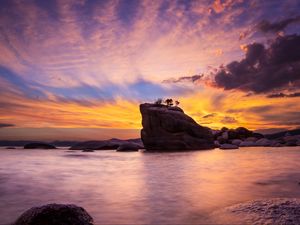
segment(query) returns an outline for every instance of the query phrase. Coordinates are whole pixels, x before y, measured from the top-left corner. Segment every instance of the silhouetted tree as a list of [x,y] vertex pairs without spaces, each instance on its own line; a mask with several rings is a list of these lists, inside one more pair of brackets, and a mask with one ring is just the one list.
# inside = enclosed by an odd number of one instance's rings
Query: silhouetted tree
[[177,106],[181,103],[177,100],[175,102],[176,107]]
[[173,106],[173,99],[167,99],[164,101],[167,105],[168,106]]

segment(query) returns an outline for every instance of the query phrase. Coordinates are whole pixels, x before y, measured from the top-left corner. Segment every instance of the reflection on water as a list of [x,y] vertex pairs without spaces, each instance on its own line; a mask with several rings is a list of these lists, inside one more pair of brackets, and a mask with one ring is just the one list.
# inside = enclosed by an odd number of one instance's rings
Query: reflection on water
[[13,221],[21,213],[30,207],[50,203],[73,203],[84,207],[92,216],[98,224],[172,224],[193,223],[198,224],[206,220],[212,211],[237,203],[257,198],[272,197],[300,197],[300,147],[286,147],[284,148],[243,148],[239,150],[215,150],[180,153],[152,153],[134,152],[126,153],[111,151],[79,152],[70,152],[63,150],[11,150],[1,149],[0,176],[0,224],[6,224]]

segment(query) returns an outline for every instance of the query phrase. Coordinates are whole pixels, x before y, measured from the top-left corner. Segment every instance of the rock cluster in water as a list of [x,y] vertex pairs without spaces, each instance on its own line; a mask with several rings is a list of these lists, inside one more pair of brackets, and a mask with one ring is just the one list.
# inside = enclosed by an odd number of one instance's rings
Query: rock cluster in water
[[33,143],[29,143],[24,145],[24,149],[55,149],[57,148],[53,145],[46,143],[39,142],[35,142]]
[[140,111],[142,115],[142,124],[143,128],[141,131],[141,138],[146,150],[151,151],[193,150],[208,149],[214,148],[213,135],[210,129],[199,125],[190,117],[184,113],[182,109],[176,106],[173,107],[165,105],[145,103],[140,105]]
[[95,141],[89,141],[81,142],[71,147],[70,150],[109,150],[128,151],[137,151],[144,148],[143,143],[142,145],[141,139],[131,139],[127,140],[113,139],[109,139],[111,140]]
[[279,225],[286,224],[293,225],[300,224],[300,199],[278,198],[274,199],[270,199],[256,200],[228,207],[222,210],[215,212],[211,215],[211,223],[218,224],[268,224]]
[[16,221],[13,225],[93,225],[93,219],[86,211],[86,210],[81,207],[75,205],[53,204],[50,204],[39,207],[34,207],[24,212]]
[[218,131],[214,131],[215,146],[221,149],[236,149],[240,147],[252,147],[257,146],[268,147],[272,147],[295,146],[300,146],[300,135],[280,137],[280,138],[269,140],[263,134],[253,132],[243,127],[238,128],[234,129],[223,128]]

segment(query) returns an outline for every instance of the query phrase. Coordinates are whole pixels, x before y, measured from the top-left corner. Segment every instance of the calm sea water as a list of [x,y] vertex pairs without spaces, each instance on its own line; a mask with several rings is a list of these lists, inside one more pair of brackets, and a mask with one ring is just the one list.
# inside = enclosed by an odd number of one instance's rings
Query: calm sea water
[[126,153],[111,151],[99,151],[88,153],[78,151],[70,152],[63,150],[24,150],[20,149],[12,150],[0,149],[0,224],[7,224],[14,221],[21,213],[31,207],[51,203],[72,203],[84,207],[92,216],[97,224],[198,224],[207,220],[211,212],[233,204],[258,198],[273,197],[300,197],[300,147],[270,148],[257,148],[242,148],[238,150],[219,150],[197,151],[181,153],[154,153],[134,152]]

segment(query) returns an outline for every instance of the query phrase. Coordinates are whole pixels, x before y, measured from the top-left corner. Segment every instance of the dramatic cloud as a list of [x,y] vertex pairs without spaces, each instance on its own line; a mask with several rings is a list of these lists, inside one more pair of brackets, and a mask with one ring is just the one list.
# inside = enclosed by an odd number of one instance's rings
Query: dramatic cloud
[[239,38],[240,41],[248,37],[248,38],[255,35],[253,34],[261,33],[265,34],[268,33],[280,35],[282,36],[284,34],[283,31],[289,27],[287,26],[298,24],[300,23],[300,16],[295,16],[297,17],[293,17],[281,20],[273,23],[268,20],[265,19],[259,22],[254,26],[251,27],[240,33]]
[[278,93],[267,95],[268,98],[283,98],[288,97],[286,98],[300,97],[300,92],[295,92],[297,93],[286,94],[282,93]]
[[221,120],[220,122],[225,124],[236,123],[238,122],[234,117],[226,116],[222,119]]
[[178,78],[174,78],[168,79],[163,81],[163,83],[172,83],[187,82],[195,83],[201,79],[201,77],[202,79],[204,75],[195,75],[191,76],[183,76]]
[[[242,111],[244,109],[259,107],[270,103],[278,113],[284,112],[285,108],[296,111],[300,110],[297,106],[297,98],[292,98],[292,94],[298,92],[297,87],[299,82],[297,77],[299,44],[296,37],[290,36],[295,33],[299,36],[298,18],[300,7],[298,1],[214,0],[205,1],[193,0],[142,0],[138,1],[116,0],[80,0],[76,1],[64,0],[1,0],[0,5],[0,108],[1,123],[12,121],[17,126],[8,130],[36,127],[70,128],[79,127],[128,128],[138,129],[141,125],[138,104],[145,101],[153,101],[159,97],[178,98],[182,108],[200,123],[205,123],[214,128],[221,128],[224,122],[229,122],[227,127],[242,126],[253,128],[273,126],[271,122],[265,123],[265,119],[258,116],[260,112]],[[255,35],[248,35],[246,39],[238,40],[239,34],[263,21],[274,21],[274,15],[280,15],[281,19],[292,18],[285,22],[277,21],[287,36],[268,46],[256,43],[265,43],[274,34],[255,31]],[[201,75],[219,72],[213,69],[222,64],[226,65],[233,60],[238,60],[219,71],[225,70],[226,76],[218,75],[219,80],[214,85],[233,91],[224,91],[208,85],[209,78]],[[287,98],[266,98],[265,96],[252,94],[244,97],[246,92],[274,94],[283,93]],[[246,58],[242,60],[240,46],[254,43],[246,48]],[[276,30],[273,23],[267,22],[264,29]],[[205,117],[214,112],[214,116]],[[4,127],[1,134],[6,132]]]
[[205,115],[201,118],[207,119],[208,118],[212,118],[216,116],[218,114],[214,113],[212,113],[210,114]]
[[290,36],[278,37],[267,49],[263,45],[258,43],[250,44],[245,47],[246,53],[245,58],[240,61],[234,61],[228,64],[224,67],[221,67],[219,72],[215,76],[215,82],[216,86],[223,88],[226,90],[237,89],[248,92],[248,91],[256,93],[266,93],[281,90],[286,91],[298,89],[300,86],[300,35],[288,35]]
[[289,25],[293,23],[299,23],[300,21],[300,16],[295,17],[286,19],[276,22],[272,23],[266,20],[262,20],[261,22],[256,25],[256,29],[257,29],[262,32],[271,32],[276,33],[283,30]]

